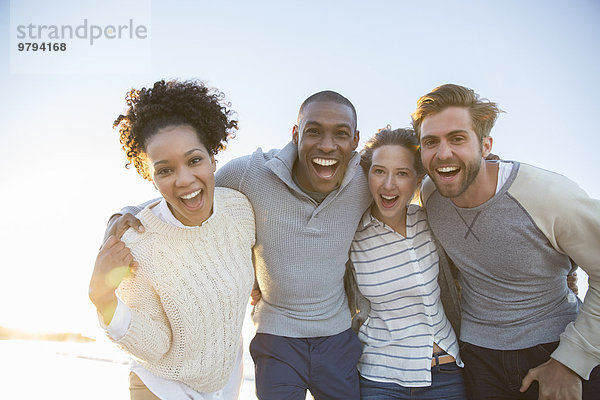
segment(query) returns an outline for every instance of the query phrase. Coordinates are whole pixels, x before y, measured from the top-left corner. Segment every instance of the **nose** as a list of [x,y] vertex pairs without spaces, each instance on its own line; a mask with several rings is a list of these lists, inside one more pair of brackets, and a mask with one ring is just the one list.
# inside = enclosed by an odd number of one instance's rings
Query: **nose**
[[393,189],[395,184],[393,175],[392,174],[388,174],[387,176],[386,174],[385,180],[383,185],[383,189],[385,190],[389,190]]
[[437,158],[443,160],[452,158],[452,150],[450,146],[444,141],[441,141],[438,146],[437,151]]
[[190,185],[194,182],[195,178],[193,172],[189,169],[187,168],[183,168],[178,171],[175,184],[179,187],[186,187]]
[[333,152],[336,148],[334,140],[332,136],[328,134],[326,134],[321,136],[318,147],[321,151],[328,153],[329,152]]

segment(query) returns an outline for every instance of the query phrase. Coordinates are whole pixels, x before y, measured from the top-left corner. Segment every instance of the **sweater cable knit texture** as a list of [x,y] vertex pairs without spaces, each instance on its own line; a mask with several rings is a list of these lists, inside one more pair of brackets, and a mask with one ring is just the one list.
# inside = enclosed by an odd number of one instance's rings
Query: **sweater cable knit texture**
[[231,374],[237,354],[245,310],[254,279],[252,263],[252,247],[255,241],[254,214],[248,201],[241,193],[225,188],[216,188],[215,193],[213,215],[201,226],[191,229],[185,229],[165,224],[149,210],[155,203],[143,209],[137,216],[147,229],[141,235],[130,228],[122,238],[140,265],[133,276],[125,279],[118,288],[118,295],[132,311],[131,325],[125,337],[118,341],[119,346],[132,355],[149,371],[160,377],[180,381],[200,392],[213,392],[222,388]]

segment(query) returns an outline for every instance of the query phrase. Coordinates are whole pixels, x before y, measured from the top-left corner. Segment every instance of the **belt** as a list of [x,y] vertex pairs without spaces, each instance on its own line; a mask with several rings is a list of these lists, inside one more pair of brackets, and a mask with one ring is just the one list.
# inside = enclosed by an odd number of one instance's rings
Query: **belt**
[[431,364],[432,367],[434,367],[445,364],[453,362],[456,362],[455,358],[444,351],[440,351],[442,352],[434,352]]

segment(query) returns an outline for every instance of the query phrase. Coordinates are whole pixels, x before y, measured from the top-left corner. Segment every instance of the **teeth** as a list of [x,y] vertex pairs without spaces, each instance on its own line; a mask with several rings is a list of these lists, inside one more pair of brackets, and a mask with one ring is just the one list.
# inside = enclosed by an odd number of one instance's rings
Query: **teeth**
[[453,172],[458,170],[459,168],[455,166],[448,166],[446,167],[441,167],[436,170],[439,172],[444,172],[442,173],[449,172]]
[[386,200],[393,200],[397,198],[399,196],[391,196],[381,195],[382,198]]
[[323,166],[331,166],[337,164],[338,162],[337,160],[320,158],[315,158],[311,160],[316,164]]
[[195,197],[201,193],[202,191],[202,189],[199,190],[194,192],[187,195],[181,196],[179,196],[183,199],[191,199]]

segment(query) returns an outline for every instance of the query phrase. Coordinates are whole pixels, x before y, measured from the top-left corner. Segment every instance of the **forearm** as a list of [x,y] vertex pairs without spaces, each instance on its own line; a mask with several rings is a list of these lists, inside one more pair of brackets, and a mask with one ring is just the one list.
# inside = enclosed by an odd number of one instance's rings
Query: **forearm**
[[[573,183],[568,182],[562,187],[559,182],[555,185],[561,193],[553,195],[553,200],[533,209],[537,215],[536,222],[546,234],[549,240],[558,251],[569,256],[589,277],[589,286],[584,302],[574,323],[569,324],[561,336],[560,345],[551,356],[575,372],[584,379],[588,379],[590,371],[600,363],[600,298],[600,248],[597,244],[600,240],[600,201],[589,197],[586,193]],[[547,209],[548,204],[555,208],[554,212],[546,213]]]
[[590,286],[587,293],[585,301],[575,322],[569,324],[561,336],[559,347],[553,352],[552,357],[566,366],[575,372],[584,379],[589,379],[589,375],[592,369],[600,364],[600,345],[598,344],[600,327],[600,323],[598,315],[600,315],[600,297],[598,294],[597,281],[593,282],[590,276]]
[[117,303],[115,311],[112,319],[107,326],[103,321],[100,322],[101,326],[105,329],[110,339],[114,341],[118,341],[122,339],[127,333],[131,324],[132,314],[131,310],[117,297]]
[[[588,379],[591,370],[600,363],[600,250],[597,245],[600,238],[600,208],[594,200],[595,207],[591,206],[599,215],[591,216],[585,221],[576,221],[579,232],[575,227],[566,232],[559,232],[558,241],[565,251],[589,276],[589,285],[584,302],[580,307],[579,314],[574,322],[568,325],[561,337],[560,344],[552,357],[568,367],[584,379]],[[564,235],[569,235],[568,240],[564,239]]]
[[149,205],[160,200],[162,198],[154,198],[136,206],[126,206],[121,209],[119,213],[114,215],[122,215],[128,213],[135,215],[137,214]]
[[113,214],[110,218],[107,224],[103,241],[106,241],[113,231],[113,227],[114,225],[122,214]]
[[116,296],[113,290],[112,295],[108,293],[101,295],[99,295],[90,291],[90,299],[95,306],[97,311],[102,318],[104,325],[109,325],[114,315],[117,305],[118,301]]

